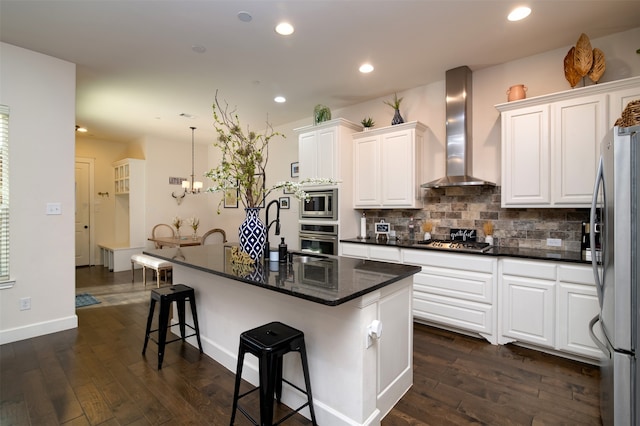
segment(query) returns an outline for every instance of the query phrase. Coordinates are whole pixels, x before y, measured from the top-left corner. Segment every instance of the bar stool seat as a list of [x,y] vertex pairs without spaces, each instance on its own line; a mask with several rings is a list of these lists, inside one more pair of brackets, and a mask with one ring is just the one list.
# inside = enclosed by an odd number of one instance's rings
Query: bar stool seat
[[[159,288],[151,290],[151,298],[144,343],[142,353],[144,356],[149,339],[153,340],[158,346],[158,371],[162,367],[165,345],[180,340],[184,341],[188,337],[196,336],[200,353],[203,353],[200,337],[197,315],[194,289],[183,284],[178,284],[168,287]],[[167,336],[169,316],[172,302],[176,302],[177,306],[179,323],[170,326],[179,326],[181,337],[167,341]],[[152,330],[151,328],[156,302],[160,302],[160,307],[158,328]],[[185,307],[187,298],[189,300],[193,321],[193,326],[185,323]],[[195,332],[185,336],[186,326]],[[157,340],[150,336],[153,332],[158,332],[158,336]]]
[[[256,426],[268,426],[280,424],[305,407],[309,407],[312,423],[317,426],[313,404],[304,337],[304,333],[280,322],[272,322],[242,333],[240,339],[232,413],[230,425],[234,424],[236,408]],[[285,382],[307,396],[307,402],[276,422],[273,422],[273,402],[274,396],[279,403],[282,393],[282,382]],[[283,356],[291,351],[300,352],[306,390],[300,388],[282,377],[283,367]],[[259,386],[239,395],[244,356],[248,351],[259,359]],[[260,423],[256,422],[245,409],[239,406],[238,400],[257,390],[260,390]]]

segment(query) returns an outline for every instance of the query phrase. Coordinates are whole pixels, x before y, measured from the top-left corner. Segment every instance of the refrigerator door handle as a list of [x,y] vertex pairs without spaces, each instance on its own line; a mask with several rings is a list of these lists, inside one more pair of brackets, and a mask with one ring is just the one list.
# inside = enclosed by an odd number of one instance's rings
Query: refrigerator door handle
[[[600,184],[603,183],[603,159],[601,156],[598,163],[598,166],[594,188],[590,214],[590,245],[592,252],[591,259],[595,282],[599,304],[601,309],[603,304],[603,283],[600,278],[598,270],[598,261],[595,250],[596,245],[595,232],[593,232],[596,228],[596,218],[597,202],[600,191]],[[601,255],[601,261],[604,265],[604,252]],[[607,196],[604,193],[603,196]]]
[[589,323],[589,333],[591,338],[594,342],[607,358],[611,358],[611,354],[606,345],[598,339],[593,330],[594,325],[599,321],[599,315],[596,315]]

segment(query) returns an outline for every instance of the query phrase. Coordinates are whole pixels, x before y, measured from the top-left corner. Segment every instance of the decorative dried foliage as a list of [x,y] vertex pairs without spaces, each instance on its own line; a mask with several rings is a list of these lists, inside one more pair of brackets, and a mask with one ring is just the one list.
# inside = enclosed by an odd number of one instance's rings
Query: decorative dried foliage
[[598,48],[593,48],[593,64],[591,70],[589,71],[588,76],[594,83],[598,82],[604,73],[606,68],[605,63],[605,57],[603,52]]
[[567,54],[564,59],[564,69],[565,77],[570,84],[572,88],[577,85],[581,78],[580,74],[576,70],[574,66],[574,59],[575,47],[571,47],[571,48]]
[[576,46],[572,47],[564,58],[564,70],[565,76],[572,88],[576,86],[584,76],[588,76],[594,83],[598,82],[604,73],[606,68],[605,63],[605,56],[603,51],[597,48],[592,49],[590,41],[587,35],[582,33],[579,38]]
[[574,55],[574,66],[577,72],[583,77],[589,72],[592,66],[593,62],[593,53],[590,41],[586,34],[582,33],[579,38],[577,43]]

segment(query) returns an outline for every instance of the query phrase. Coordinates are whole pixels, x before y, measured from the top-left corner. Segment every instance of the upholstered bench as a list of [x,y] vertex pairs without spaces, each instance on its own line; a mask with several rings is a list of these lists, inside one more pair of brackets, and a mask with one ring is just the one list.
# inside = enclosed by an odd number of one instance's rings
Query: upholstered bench
[[132,284],[134,281],[134,267],[136,263],[142,266],[143,278],[144,285],[146,286],[146,268],[154,270],[156,275],[158,289],[160,286],[161,272],[165,272],[165,282],[167,281],[167,272],[172,270],[172,263],[150,256],[143,254],[135,254],[131,256]]

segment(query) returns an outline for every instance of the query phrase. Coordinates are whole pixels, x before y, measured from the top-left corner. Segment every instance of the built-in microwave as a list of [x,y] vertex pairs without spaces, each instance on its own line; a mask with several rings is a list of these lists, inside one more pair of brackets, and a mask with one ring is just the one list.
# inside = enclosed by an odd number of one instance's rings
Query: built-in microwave
[[307,200],[301,200],[300,213],[300,219],[319,219],[338,220],[338,206],[337,189],[326,189],[324,190],[315,190],[305,191],[310,195]]

